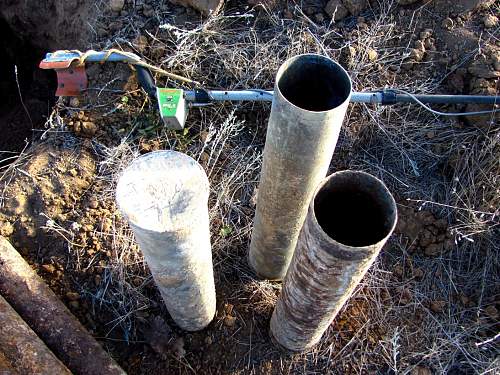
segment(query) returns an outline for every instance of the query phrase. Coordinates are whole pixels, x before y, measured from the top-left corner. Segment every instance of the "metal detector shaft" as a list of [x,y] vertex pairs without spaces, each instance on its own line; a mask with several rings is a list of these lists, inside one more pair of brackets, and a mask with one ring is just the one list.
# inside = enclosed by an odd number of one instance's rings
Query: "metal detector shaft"
[[[376,103],[386,105],[401,103],[411,103],[416,102],[415,98],[422,103],[437,104],[453,104],[466,103],[489,104],[500,104],[500,96],[462,95],[410,95],[388,90],[374,92],[352,92],[350,103]],[[218,90],[201,90],[185,91],[184,96],[186,101],[199,104],[209,103],[215,101],[266,101],[271,102],[273,99],[273,91],[262,90],[258,89],[253,89],[249,90],[226,91]]]
[[[203,90],[185,91],[184,93],[185,101],[197,103],[207,103],[213,101],[266,101],[271,102],[273,99],[273,91],[262,90],[258,89],[252,89],[248,90],[227,91],[215,90]],[[351,98],[351,102],[370,103],[382,103],[382,92],[372,93],[363,93],[353,92]]]

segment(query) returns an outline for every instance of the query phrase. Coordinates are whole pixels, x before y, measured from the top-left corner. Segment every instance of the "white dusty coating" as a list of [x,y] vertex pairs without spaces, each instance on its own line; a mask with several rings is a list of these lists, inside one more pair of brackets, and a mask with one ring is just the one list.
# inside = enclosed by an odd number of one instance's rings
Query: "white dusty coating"
[[325,233],[317,222],[314,210],[314,197],[311,202],[305,222],[300,234],[294,255],[283,283],[283,287],[270,322],[271,336],[279,346],[292,351],[302,351],[312,348],[319,340],[366,273],[395,228],[397,217],[396,204],[392,196],[383,183],[374,177],[362,172],[343,171],[334,174],[323,180],[314,196],[329,179],[350,174],[362,184],[363,179],[369,179],[379,198],[383,200],[387,207],[386,218],[390,228],[385,236],[376,243],[367,246],[353,247],[336,242]]
[[290,103],[283,95],[278,87],[280,77],[293,60],[302,57],[297,55],[284,63],[278,72],[274,92],[274,97],[267,132],[252,236],[249,253],[249,263],[259,277],[274,280],[281,280],[285,275],[294,252],[299,234],[307,213],[307,208],[316,186],[326,175],[337,141],[350,98],[350,94],[340,105],[330,110],[318,112],[302,109]]
[[208,206],[209,184],[207,176],[201,166],[192,158],[182,153],[174,151],[157,151],[142,156],[133,161],[124,171],[117,184],[116,199],[120,210],[128,220],[170,314],[176,323],[185,330],[194,331],[202,329],[209,324],[215,315],[216,301],[209,228]]

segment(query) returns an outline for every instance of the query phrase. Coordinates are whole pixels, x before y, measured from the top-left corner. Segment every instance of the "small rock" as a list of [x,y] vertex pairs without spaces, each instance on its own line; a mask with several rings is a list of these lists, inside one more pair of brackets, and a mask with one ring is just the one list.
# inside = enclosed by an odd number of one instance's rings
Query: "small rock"
[[71,97],[69,103],[70,107],[74,107],[75,108],[79,107],[80,103],[78,97]]
[[88,137],[90,137],[94,136],[97,131],[97,126],[92,122],[86,121],[81,123],[81,130],[82,134]]
[[210,141],[211,139],[210,132],[204,130],[200,132],[200,140],[204,143],[206,143]]
[[425,50],[419,49],[412,49],[410,55],[410,56],[414,61],[418,62],[422,61],[425,55]]
[[451,18],[447,17],[448,18],[444,19],[441,25],[444,29],[449,30],[451,30],[452,29],[454,25],[454,21]]
[[111,219],[107,218],[106,218],[103,223],[102,227],[102,231],[106,233],[108,233],[110,232],[112,228],[112,224],[113,224]]
[[418,267],[419,268],[415,268],[412,273],[414,278],[418,280],[421,280],[424,276],[424,272],[422,268]]
[[209,336],[208,335],[205,339],[205,343],[208,345],[211,345],[213,342],[212,338]]
[[349,46],[348,49],[348,55],[350,58],[354,58],[356,55],[357,51],[355,47],[351,46]]
[[134,39],[133,44],[139,52],[143,53],[147,47],[148,45],[148,41],[147,37],[143,35],[139,35]]
[[435,131],[429,131],[426,133],[426,137],[429,139],[433,139],[435,136]]
[[413,297],[411,291],[407,288],[403,288],[401,291],[400,299],[399,300],[400,304],[404,305],[408,304],[412,301]]
[[419,40],[415,41],[414,45],[416,49],[420,50],[425,52],[425,44],[423,40]]
[[71,301],[70,300],[69,305],[72,309],[77,310],[80,308],[80,303],[77,301]]
[[378,58],[378,54],[375,50],[371,49],[369,49],[368,52],[368,58],[370,61],[374,61]]
[[293,19],[293,13],[288,9],[287,9],[283,11],[283,18],[286,19]]
[[81,133],[82,123],[81,121],[77,121],[73,123],[75,124],[74,125],[73,127],[74,131],[76,134],[80,134]]
[[435,313],[442,313],[447,304],[446,301],[440,300],[436,300],[438,301],[432,301],[430,304],[430,309]]
[[323,23],[325,19],[324,15],[322,14],[324,13],[318,13],[315,15],[315,19],[317,23]]
[[483,23],[486,28],[492,28],[497,26],[498,24],[498,19],[496,16],[489,14],[483,18]]
[[14,228],[11,223],[7,222],[5,222],[0,225],[0,235],[6,237],[8,237],[13,234],[14,230]]
[[433,30],[431,29],[426,29],[419,34],[420,38],[420,39],[424,40],[431,37],[433,32]]
[[56,270],[54,265],[52,264],[44,264],[41,266],[43,269],[43,270],[49,273],[54,273]]
[[89,201],[89,207],[93,209],[97,209],[99,207],[99,203],[97,199],[95,197],[91,197]]
[[200,159],[202,163],[203,164],[209,163],[208,162],[210,158],[210,155],[206,152],[204,152],[200,155]]
[[233,311],[234,307],[235,306],[229,303],[228,303],[224,305],[224,309],[225,313],[231,315]]
[[494,320],[497,320],[499,316],[498,311],[496,307],[492,305],[488,306],[484,309],[485,312],[488,316],[489,317]]
[[224,319],[224,324],[228,327],[233,327],[235,325],[236,321],[236,317],[230,315],[226,315],[226,317]]
[[75,292],[67,292],[66,294],[66,298],[71,301],[76,301],[80,299],[80,297],[79,293]]
[[400,278],[402,277],[404,272],[403,267],[399,264],[394,267],[394,272],[393,270],[394,275]]
[[348,10],[340,0],[329,0],[324,9],[327,14],[335,21],[339,21],[348,16],[349,12]]
[[115,12],[119,12],[123,9],[125,4],[125,0],[110,0],[109,5],[110,9]]
[[436,49],[435,42],[434,38],[426,38],[424,42],[424,49],[429,49],[427,50],[435,51]]

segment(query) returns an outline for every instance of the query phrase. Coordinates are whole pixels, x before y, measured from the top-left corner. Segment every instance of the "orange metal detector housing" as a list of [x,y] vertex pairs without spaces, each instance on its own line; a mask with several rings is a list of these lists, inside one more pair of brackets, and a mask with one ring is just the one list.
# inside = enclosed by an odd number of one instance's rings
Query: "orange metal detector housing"
[[88,81],[84,64],[80,64],[76,61],[68,60],[63,61],[41,61],[39,65],[40,69],[53,69],[56,71],[58,83],[55,95],[58,96],[79,96],[87,87]]

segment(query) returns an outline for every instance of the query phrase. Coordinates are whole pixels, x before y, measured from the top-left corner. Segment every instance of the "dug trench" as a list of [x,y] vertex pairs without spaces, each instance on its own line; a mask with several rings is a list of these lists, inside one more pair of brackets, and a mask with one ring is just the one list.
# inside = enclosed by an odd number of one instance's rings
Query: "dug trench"
[[80,48],[87,44],[89,33],[87,29],[89,22],[92,18],[92,3],[83,1],[48,0],[43,3],[31,0],[20,2],[8,0],[0,0],[0,69],[0,88],[2,95],[0,106],[0,161],[0,165],[10,161],[30,143],[39,138],[44,129],[44,125],[55,101],[54,94],[57,82],[55,72],[47,70],[37,68],[46,52],[57,49]]
[[54,72],[38,69],[38,64],[43,57],[45,51],[43,47],[33,45],[30,39],[22,37],[12,29],[5,19],[0,18],[0,32],[2,36],[0,40],[0,91],[3,99],[0,103],[0,127],[1,131],[0,144],[0,160],[16,156],[16,154],[24,149],[28,143],[39,137],[41,130],[54,102],[54,92],[56,81]]

